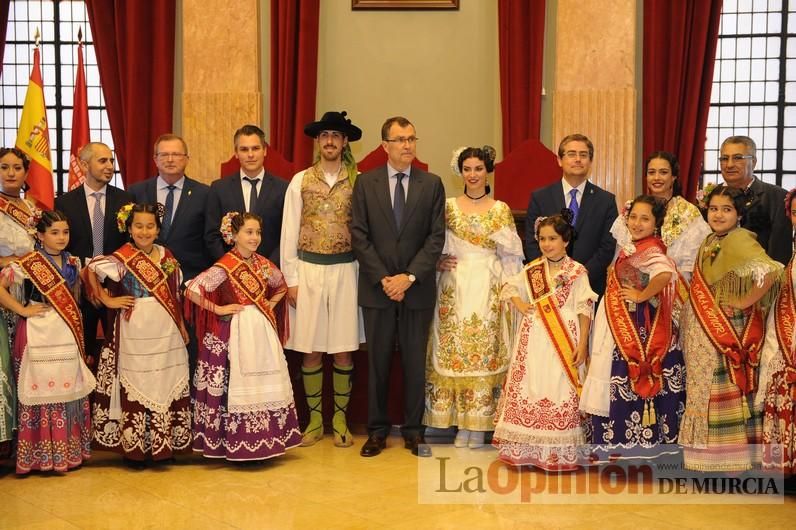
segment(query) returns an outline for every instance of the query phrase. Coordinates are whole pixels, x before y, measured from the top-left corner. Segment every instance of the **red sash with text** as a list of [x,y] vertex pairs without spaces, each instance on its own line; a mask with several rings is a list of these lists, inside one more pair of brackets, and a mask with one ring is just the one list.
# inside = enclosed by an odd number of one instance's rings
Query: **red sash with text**
[[261,312],[272,324],[277,331],[278,329],[275,313],[270,306],[265,294],[266,287],[258,276],[247,263],[232,252],[228,252],[219,259],[215,264],[220,266],[226,271],[228,276],[233,283]]
[[700,325],[715,348],[727,358],[731,380],[744,395],[756,390],[757,383],[754,371],[759,362],[759,355],[764,339],[764,321],[761,309],[755,303],[740,338],[713,296],[702,274],[701,267],[697,266],[694,270],[690,291],[690,301]]
[[[643,343],[620,291],[621,285],[614,266],[610,269],[605,297],[607,320],[619,352],[628,364],[628,373],[633,391],[642,398],[647,399],[654,397],[660,392],[663,382],[663,363],[671,342],[672,334],[672,301],[661,298],[650,329],[646,344]],[[641,245],[664,245],[657,239],[651,238],[644,242],[636,242],[637,251],[642,250]],[[619,261],[627,258],[620,255]],[[665,254],[665,246],[660,250]]]
[[135,247],[130,243],[126,243],[112,254],[123,263],[128,271],[143,285],[171,316],[179,329],[182,323],[182,315],[179,309],[176,299],[169,286],[168,276],[159,265],[155,263],[143,252]]
[[79,307],[65,279],[51,262],[38,252],[31,252],[19,260],[19,264],[38,291],[45,297],[47,301],[58,313],[67,325],[74,336],[82,358],[86,359],[84,339],[84,330]]
[[27,231],[31,228],[29,224],[29,220],[31,216],[31,213],[21,208],[12,202],[0,196],[0,210],[7,215],[18,224]]
[[578,370],[574,364],[575,356],[575,345],[560,314],[558,307],[553,296],[554,288],[547,273],[544,259],[537,259],[525,268],[525,281],[530,299],[535,305],[556,352],[562,368],[573,388],[580,395],[582,387],[578,377]]

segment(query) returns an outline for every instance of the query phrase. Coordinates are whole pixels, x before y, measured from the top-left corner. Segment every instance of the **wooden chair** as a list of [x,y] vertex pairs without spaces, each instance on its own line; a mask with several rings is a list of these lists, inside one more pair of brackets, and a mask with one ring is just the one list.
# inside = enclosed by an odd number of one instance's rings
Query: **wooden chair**
[[529,139],[517,147],[495,166],[495,198],[507,203],[512,209],[526,211],[533,191],[561,179],[562,173],[556,154],[551,151],[539,141]]
[[[267,146],[267,151],[264,163],[265,171],[288,181],[292,178],[297,171],[292,163],[286,160],[282,154],[269,146]],[[240,164],[234,153],[231,158],[220,165],[220,178],[238,174],[240,168]]]
[[[381,145],[379,145],[374,150],[369,153],[361,160],[357,163],[358,170],[363,173],[384,165],[387,163],[387,155]],[[424,171],[428,171],[428,164],[425,163],[416,158],[411,165]]]

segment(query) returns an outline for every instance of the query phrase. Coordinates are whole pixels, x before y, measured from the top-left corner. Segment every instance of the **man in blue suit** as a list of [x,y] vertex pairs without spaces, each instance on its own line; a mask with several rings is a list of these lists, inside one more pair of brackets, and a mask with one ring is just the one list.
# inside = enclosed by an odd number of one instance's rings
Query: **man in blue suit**
[[159,203],[165,205],[165,213],[158,241],[171,250],[180,264],[185,280],[189,280],[210,266],[211,262],[204,245],[204,235],[205,215],[209,186],[187,177],[184,172],[190,158],[187,145],[182,138],[173,134],[163,134],[154,143],[154,160],[159,172],[157,176],[132,185],[129,190],[134,196],[137,203]]
[[565,206],[575,213],[575,237],[568,247],[568,252],[571,257],[585,266],[588,272],[591,288],[601,296],[605,289],[607,269],[614,256],[616,242],[609,230],[618,214],[615,196],[588,181],[594,154],[594,146],[587,136],[580,134],[573,134],[565,137],[558,146],[558,159],[563,175],[560,181],[534,191],[529,204],[526,220],[525,255],[529,262],[539,257],[541,253],[535,238],[534,227],[537,217],[558,214]]
[[245,125],[236,131],[234,136],[235,154],[241,165],[241,172],[214,181],[211,185],[208,199],[205,229],[205,241],[213,261],[220,258],[226,250],[219,228],[222,217],[227,213],[233,211],[254,213],[262,218],[262,240],[257,252],[279,265],[279,246],[285,197],[288,186],[287,181],[265,172],[264,165],[267,149],[264,132],[256,125]]

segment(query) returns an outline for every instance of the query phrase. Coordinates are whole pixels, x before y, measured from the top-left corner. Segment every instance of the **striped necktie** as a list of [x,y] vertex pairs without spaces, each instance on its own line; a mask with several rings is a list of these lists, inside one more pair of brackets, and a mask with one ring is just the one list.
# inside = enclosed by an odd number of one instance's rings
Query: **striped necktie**
[[101,207],[101,198],[103,194],[98,192],[95,192],[90,195],[94,200],[92,219],[92,233],[93,251],[92,256],[97,256],[103,254],[104,226],[104,214]]

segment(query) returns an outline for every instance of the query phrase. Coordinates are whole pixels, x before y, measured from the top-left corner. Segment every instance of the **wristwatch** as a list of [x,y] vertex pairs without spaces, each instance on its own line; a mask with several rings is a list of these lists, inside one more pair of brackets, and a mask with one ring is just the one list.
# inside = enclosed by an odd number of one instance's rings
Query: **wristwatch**
[[414,283],[416,280],[416,276],[408,271],[404,273],[407,275],[410,282],[410,283]]

